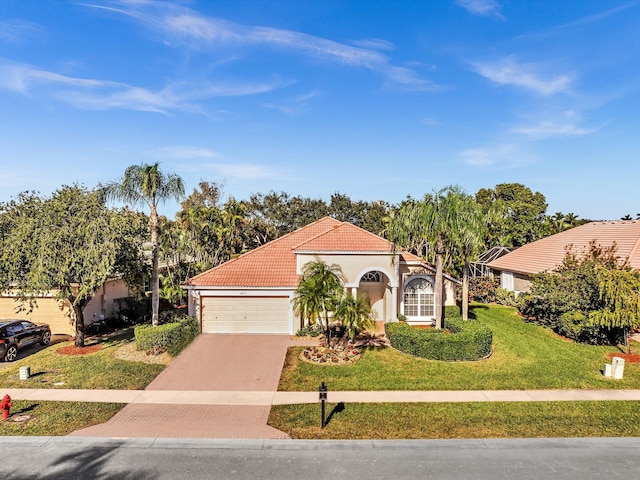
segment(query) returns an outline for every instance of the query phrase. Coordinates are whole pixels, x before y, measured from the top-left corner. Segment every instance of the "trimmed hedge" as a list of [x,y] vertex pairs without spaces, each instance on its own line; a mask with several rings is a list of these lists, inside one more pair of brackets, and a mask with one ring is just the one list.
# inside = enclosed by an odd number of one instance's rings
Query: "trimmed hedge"
[[403,322],[386,323],[385,327],[386,333],[393,347],[405,353],[428,359],[448,361],[470,361],[479,360],[486,357],[491,353],[492,341],[492,332],[486,325],[473,321],[465,321],[450,319],[446,319],[444,329],[438,330],[434,328],[426,329],[417,329]]
[[155,327],[151,325],[140,325],[135,327],[135,337],[137,350],[165,349],[172,357],[176,356],[187,346],[192,342],[199,333],[199,326],[197,320],[191,317],[185,317],[178,321],[161,325]]

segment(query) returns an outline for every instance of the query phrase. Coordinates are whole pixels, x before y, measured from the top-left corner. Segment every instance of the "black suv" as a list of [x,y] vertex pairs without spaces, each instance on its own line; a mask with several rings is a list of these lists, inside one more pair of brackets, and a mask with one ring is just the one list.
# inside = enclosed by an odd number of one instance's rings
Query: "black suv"
[[18,350],[38,342],[43,345],[48,345],[51,340],[51,331],[48,324],[35,324],[26,320],[0,320],[0,357],[9,362],[15,360],[17,356]]

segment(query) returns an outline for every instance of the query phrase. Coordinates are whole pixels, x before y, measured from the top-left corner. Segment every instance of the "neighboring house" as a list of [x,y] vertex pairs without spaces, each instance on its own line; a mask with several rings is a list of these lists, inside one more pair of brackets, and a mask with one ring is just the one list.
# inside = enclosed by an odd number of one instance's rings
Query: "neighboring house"
[[[68,301],[55,299],[55,292],[49,292],[44,295],[36,298],[33,310],[29,313],[29,302],[21,304],[26,310],[18,312],[21,307],[14,294],[9,293],[0,295],[0,319],[24,319],[36,322],[49,323],[53,334],[62,334],[75,335],[75,327],[71,320],[71,307]],[[90,301],[84,310],[85,325],[101,319],[112,317],[114,313],[114,300],[130,296],[129,289],[124,280],[118,279],[107,280]]]
[[495,273],[500,275],[501,284],[502,288],[519,293],[528,291],[532,276],[542,272],[550,272],[562,264],[568,248],[579,254],[588,250],[590,242],[594,241],[600,246],[609,247],[615,244],[617,248],[616,253],[619,258],[628,260],[633,268],[640,269],[640,221],[607,221],[591,222],[539,240],[523,246],[487,264]]
[[[396,321],[398,314],[404,314],[411,324],[433,324],[435,316],[434,275],[435,268],[414,255],[403,251],[395,251],[390,242],[352,224],[325,217],[188,280],[184,286],[188,291],[189,314],[196,317],[204,333],[268,333],[293,334],[304,325],[304,320],[295,315],[292,302],[304,265],[318,258],[329,264],[339,264],[345,277],[345,286],[354,296],[363,293],[368,296],[377,320]],[[455,305],[456,280],[448,275],[445,279],[445,305]]]

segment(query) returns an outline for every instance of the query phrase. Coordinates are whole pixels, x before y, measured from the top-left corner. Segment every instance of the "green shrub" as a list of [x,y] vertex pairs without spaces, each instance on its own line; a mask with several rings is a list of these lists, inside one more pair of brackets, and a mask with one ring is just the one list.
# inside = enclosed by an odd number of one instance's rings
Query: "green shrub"
[[554,330],[559,334],[579,342],[600,345],[615,344],[623,342],[623,332],[619,329],[610,329],[596,324],[587,317],[583,312],[577,311],[571,311],[563,314],[558,318]]
[[389,323],[385,326],[387,336],[393,347],[405,353],[428,359],[450,361],[469,361],[482,359],[490,354],[492,343],[492,332],[486,325],[472,321],[464,322],[460,320],[446,319],[445,329],[417,329],[403,322]]
[[449,305],[444,307],[444,315],[445,319],[462,319],[461,308],[457,305]]
[[470,279],[469,285],[469,293],[471,300],[482,303],[494,303],[496,300],[496,293],[500,284],[498,279],[487,277],[477,277]]
[[511,307],[516,307],[518,304],[515,292],[505,289],[499,286],[496,291],[496,298],[495,300],[498,304]]
[[136,346],[138,350],[146,350],[159,349],[166,350],[172,356],[176,356],[187,346],[192,342],[199,333],[199,326],[196,318],[184,316],[175,322],[161,325],[155,327],[150,325],[140,325],[135,328],[135,332]]
[[314,337],[318,337],[322,332],[320,325],[316,324],[309,324],[304,326],[297,331],[295,335],[300,337],[309,336]]

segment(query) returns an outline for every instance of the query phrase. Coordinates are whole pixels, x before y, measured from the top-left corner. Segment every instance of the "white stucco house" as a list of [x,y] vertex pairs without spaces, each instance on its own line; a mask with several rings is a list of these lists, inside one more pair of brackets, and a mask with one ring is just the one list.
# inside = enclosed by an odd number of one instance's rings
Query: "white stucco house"
[[[345,277],[344,287],[356,295],[364,292],[369,298],[377,320],[388,322],[397,320],[398,314],[406,315],[408,323],[425,325],[434,323],[435,316],[434,274],[435,268],[415,255],[394,249],[392,244],[381,237],[348,223],[325,217],[190,279],[183,285],[188,291],[189,314],[199,319],[202,333],[256,333],[293,334],[304,325],[304,321],[295,314],[292,301],[305,264],[318,258],[329,264],[339,264]],[[455,305],[455,291],[459,281],[447,274],[444,284],[444,305]]]

